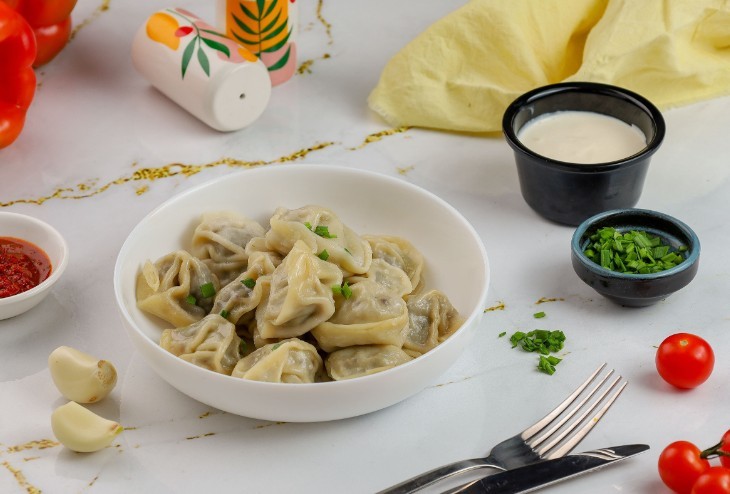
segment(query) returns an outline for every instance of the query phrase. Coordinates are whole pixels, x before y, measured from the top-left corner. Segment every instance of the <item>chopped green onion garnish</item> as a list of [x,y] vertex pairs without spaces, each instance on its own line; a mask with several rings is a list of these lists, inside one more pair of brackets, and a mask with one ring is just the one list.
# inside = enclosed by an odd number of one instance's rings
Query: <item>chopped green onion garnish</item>
[[215,295],[216,291],[214,285],[210,282],[209,282],[200,286],[200,291],[203,296],[203,297],[208,298],[212,297]]
[[278,343],[277,343],[273,345],[271,350],[273,351],[280,347],[283,344],[280,342]]
[[255,288],[256,282],[254,279],[251,278],[247,278],[243,280],[240,282],[248,288],[251,289]]
[[337,235],[330,234],[328,227],[324,225],[319,225],[313,228],[310,222],[304,222],[304,225],[315,234],[324,238],[337,238]]
[[332,286],[332,290],[335,295],[342,295],[345,299],[349,299],[352,295],[352,291],[347,280],[340,285],[340,286],[336,285]]
[[537,319],[542,318],[544,318],[546,316],[545,312],[540,311],[542,312],[538,312],[534,314],[533,313],[533,317]]
[[345,247],[344,250],[349,254],[354,257],[350,250],[349,249]]
[[654,273],[672,268],[684,260],[682,253],[687,250],[687,246],[680,246],[675,249],[670,245],[664,244],[662,238],[643,231],[633,230],[622,233],[611,227],[603,227],[588,237],[590,242],[583,251],[586,257],[605,268],[613,271],[634,274],[643,274]]
[[324,238],[337,238],[337,236],[329,233],[328,226],[325,226],[321,225],[316,227],[315,226],[314,233]]
[[230,314],[230,312],[224,309],[220,312],[220,316],[227,319]]
[[329,254],[326,249],[324,250],[318,254],[318,256],[321,260],[326,261],[328,260],[329,256]]
[[195,305],[197,302],[196,298],[192,295],[188,295],[185,300],[188,304]]
[[500,338],[506,335],[507,334],[506,331],[501,332],[498,336]]
[[239,344],[239,353],[243,354],[244,353],[246,352],[247,348],[247,344],[245,340],[241,340]]

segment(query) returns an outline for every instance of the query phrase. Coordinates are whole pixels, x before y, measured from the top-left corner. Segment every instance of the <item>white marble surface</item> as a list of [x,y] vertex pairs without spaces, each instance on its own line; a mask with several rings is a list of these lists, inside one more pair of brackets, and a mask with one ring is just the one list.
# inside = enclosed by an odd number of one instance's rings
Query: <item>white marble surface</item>
[[[659,304],[645,309],[623,309],[601,298],[574,276],[568,255],[572,228],[551,224],[534,214],[521,198],[510,149],[502,139],[413,129],[365,141],[389,127],[367,109],[366,100],[388,58],[428,25],[464,2],[456,1],[386,2],[300,2],[300,62],[312,60],[309,69],[273,91],[270,107],[252,127],[227,135],[211,130],[165,99],[132,70],[129,52],[132,35],[151,12],[169,5],[159,1],[137,2],[80,0],[73,17],[82,27],[58,59],[40,71],[38,91],[20,140],[0,153],[0,204],[4,210],[30,214],[53,224],[67,238],[72,254],[65,276],[38,309],[0,324],[0,492],[155,492],[371,492],[448,461],[481,455],[492,445],[535,421],[602,361],[608,363],[631,381],[623,396],[578,449],[582,450],[626,443],[649,443],[651,451],[625,464],[551,488],[550,493],[665,493],[655,467],[659,451],[672,440],[686,439],[708,447],[728,428],[730,382],[728,378],[730,265],[726,260],[730,236],[726,218],[728,201],[727,130],[730,123],[730,98],[719,99],[665,112],[668,130],[664,145],[654,157],[639,206],[673,214],[693,227],[702,241],[701,269],[691,285]],[[157,377],[134,351],[119,322],[112,291],[112,265],[127,234],[143,216],[173,194],[238,168],[220,163],[223,157],[273,166],[297,156],[296,162],[323,163],[366,169],[400,177],[436,193],[460,210],[480,232],[493,265],[488,307],[504,304],[504,309],[487,312],[472,346],[439,382],[402,403],[370,415],[335,422],[307,424],[271,423],[225,414],[182,395]],[[112,360],[120,371],[119,383],[109,399],[91,409],[128,427],[113,446],[95,454],[75,454],[52,442],[49,416],[63,401],[51,382],[46,365],[47,354],[63,343]],[[665,336],[678,331],[696,332],[710,341],[719,359],[711,379],[694,391],[679,392],[662,383],[654,368],[655,347]],[[566,331],[566,358],[552,377],[534,371],[534,356],[513,349],[498,333],[539,327]],[[177,5],[213,20],[213,2],[187,0]],[[146,169],[172,171],[163,178],[149,179]],[[538,322],[531,315],[541,309],[548,316]],[[560,300],[536,305],[543,296]]]

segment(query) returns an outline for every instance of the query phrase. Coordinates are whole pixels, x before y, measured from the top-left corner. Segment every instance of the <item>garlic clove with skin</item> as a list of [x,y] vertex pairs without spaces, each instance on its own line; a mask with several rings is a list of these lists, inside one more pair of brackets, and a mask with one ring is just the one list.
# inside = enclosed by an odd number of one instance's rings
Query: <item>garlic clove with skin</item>
[[49,355],[48,363],[51,376],[54,383],[63,396],[78,403],[92,403],[100,401],[108,395],[115,386],[117,379],[117,372],[113,365],[107,361],[97,359],[83,352],[67,346],[60,346]]
[[104,418],[94,413],[75,402],[72,401],[59,407],[52,413],[51,424],[54,435],[65,447],[77,452],[92,452],[100,450],[110,445],[114,438],[123,431],[123,427],[118,423]]

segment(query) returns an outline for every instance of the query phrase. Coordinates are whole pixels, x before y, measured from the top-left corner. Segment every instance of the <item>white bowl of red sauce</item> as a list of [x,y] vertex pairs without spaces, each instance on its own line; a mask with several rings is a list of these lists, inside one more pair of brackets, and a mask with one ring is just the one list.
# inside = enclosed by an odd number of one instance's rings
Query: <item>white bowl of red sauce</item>
[[60,278],[68,263],[68,247],[60,233],[48,224],[31,216],[7,212],[0,212],[0,319],[6,319],[19,315],[33,308],[45,298],[51,288]]

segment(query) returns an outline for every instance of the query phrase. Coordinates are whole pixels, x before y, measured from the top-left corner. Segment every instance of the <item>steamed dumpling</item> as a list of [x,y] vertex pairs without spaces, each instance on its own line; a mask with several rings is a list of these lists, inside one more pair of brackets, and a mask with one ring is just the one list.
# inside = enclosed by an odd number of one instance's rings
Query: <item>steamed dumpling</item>
[[159,317],[177,327],[186,326],[203,318],[213,307],[213,296],[220,287],[218,279],[205,264],[184,250],[180,250],[162,257],[153,264],[148,261],[143,267],[137,278],[136,291],[137,304],[140,309]]
[[271,276],[258,280],[262,284],[263,294],[261,302],[256,310],[256,322],[260,337],[264,339],[277,338],[288,338],[302,335],[332,316],[335,310],[332,287],[342,284],[342,273],[338,267],[315,256],[303,241],[298,241],[280,265],[276,268]]
[[303,241],[312,253],[319,255],[326,250],[328,257],[328,261],[338,266],[347,273],[360,274],[367,272],[372,260],[372,253],[370,245],[347,226],[343,224],[334,212],[321,206],[307,206],[293,210],[278,208],[270,220],[271,229],[266,233],[266,245],[271,249],[285,255],[290,251],[296,242]]
[[404,271],[388,263],[381,259],[373,259],[370,267],[365,274],[348,278],[349,284],[354,284],[365,279],[373,280],[382,291],[390,293],[399,297],[403,297],[409,294],[413,291],[413,286],[409,278]]
[[423,294],[409,298],[407,305],[409,313],[409,326],[403,348],[410,351],[422,354],[432,349],[451,335],[461,326],[462,320],[458,313],[449,300],[441,291],[432,290]]
[[382,344],[402,347],[408,325],[408,311],[405,301],[399,296],[384,290],[374,280],[365,279],[351,286],[351,295],[348,299],[341,295],[337,296],[335,313],[329,320],[318,325],[312,332],[320,347],[327,352],[355,345]]
[[275,268],[270,257],[256,251],[249,259],[247,269],[231,282],[222,288],[215,298],[212,313],[219,314],[225,311],[227,319],[237,325],[248,321],[253,318],[255,309],[262,299],[263,293],[262,283],[257,283],[259,279],[274,272]]
[[410,361],[412,358],[399,347],[392,345],[365,345],[345,348],[332,353],[325,359],[325,364],[328,375],[335,380],[343,380],[368,375],[386,370]]
[[175,355],[198,366],[220,373],[230,375],[240,358],[240,351],[241,339],[237,336],[234,325],[217,314],[212,314],[187,327],[166,329],[161,335],[160,346]]
[[226,285],[245,269],[248,257],[245,248],[252,238],[264,236],[265,230],[260,224],[237,213],[229,211],[203,213],[200,224],[196,228],[193,235],[191,253],[204,262],[219,279],[222,285]]
[[322,360],[314,346],[301,340],[295,338],[268,345],[256,350],[239,361],[232,372],[232,376],[240,378],[258,381],[293,383],[311,383],[315,381],[323,366]]
[[381,259],[387,263],[404,271],[410,279],[413,289],[417,291],[422,280],[422,274],[425,264],[423,256],[410,242],[400,237],[384,235],[363,235],[363,239],[367,240],[371,248],[374,259]]

